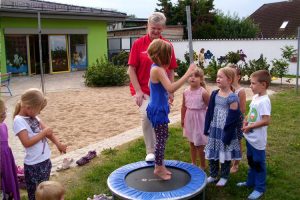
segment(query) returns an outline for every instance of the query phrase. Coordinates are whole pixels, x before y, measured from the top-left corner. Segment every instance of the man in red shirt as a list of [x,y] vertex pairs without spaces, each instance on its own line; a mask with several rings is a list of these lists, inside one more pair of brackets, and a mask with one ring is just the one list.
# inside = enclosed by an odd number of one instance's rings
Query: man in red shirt
[[[159,38],[167,41],[166,39],[162,38],[161,34],[165,26],[166,22],[166,18],[163,13],[155,12],[148,19],[148,23],[147,27],[148,31],[148,34],[136,40],[132,46],[130,54],[128,63],[129,67],[128,71],[130,79],[130,90],[140,111],[142,119],[142,128],[146,147],[146,151],[147,155],[145,159],[147,161],[154,161],[155,157],[154,155],[155,147],[155,134],[150,121],[149,120],[146,113],[146,109],[149,101],[150,91],[148,83],[149,83],[151,65],[153,64],[147,54],[147,49],[151,42],[155,39]],[[168,75],[172,83],[174,80],[174,70],[177,66],[174,50],[172,50],[172,57],[169,69]],[[173,101],[173,94],[169,94],[170,103]]]

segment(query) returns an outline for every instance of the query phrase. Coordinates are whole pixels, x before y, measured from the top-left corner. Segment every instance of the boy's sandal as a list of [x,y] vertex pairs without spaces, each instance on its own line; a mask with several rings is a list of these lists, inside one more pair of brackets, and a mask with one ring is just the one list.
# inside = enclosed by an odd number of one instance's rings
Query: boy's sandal
[[89,151],[87,155],[85,157],[86,159],[90,160],[96,157],[97,155],[96,151],[95,150],[93,151]]
[[84,165],[88,163],[89,163],[90,160],[88,158],[87,159],[85,155],[84,157],[83,157],[76,161],[76,164],[80,166]]

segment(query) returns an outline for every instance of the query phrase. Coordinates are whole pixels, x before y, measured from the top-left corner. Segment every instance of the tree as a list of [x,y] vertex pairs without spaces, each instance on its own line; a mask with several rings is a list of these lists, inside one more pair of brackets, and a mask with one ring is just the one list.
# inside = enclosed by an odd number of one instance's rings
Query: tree
[[[242,19],[237,16],[224,15],[223,13],[219,11],[217,12],[214,8],[213,0],[178,0],[177,4],[173,5],[170,0],[158,0],[157,6],[162,7],[155,10],[162,12],[166,15],[167,19],[167,25],[175,25],[179,24],[186,25],[186,6],[189,5],[191,9],[191,13],[192,33],[194,39],[205,39],[228,38],[251,38],[256,37],[256,34],[259,30],[258,26],[252,22],[249,18],[242,18]],[[187,32],[185,28],[184,37],[187,38]]]

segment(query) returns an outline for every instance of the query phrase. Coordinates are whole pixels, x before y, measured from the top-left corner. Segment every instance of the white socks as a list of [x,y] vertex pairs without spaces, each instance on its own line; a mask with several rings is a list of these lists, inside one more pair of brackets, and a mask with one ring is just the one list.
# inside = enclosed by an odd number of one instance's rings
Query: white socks
[[216,181],[217,179],[218,178],[214,178],[210,176],[207,178],[207,183],[211,183]]
[[227,181],[227,179],[222,178],[217,182],[216,186],[222,187],[226,185]]

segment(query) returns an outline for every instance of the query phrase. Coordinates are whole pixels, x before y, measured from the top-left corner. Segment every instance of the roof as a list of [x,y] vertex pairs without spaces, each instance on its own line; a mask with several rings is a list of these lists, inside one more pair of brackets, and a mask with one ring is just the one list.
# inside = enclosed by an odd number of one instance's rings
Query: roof
[[[260,8],[250,15],[250,17],[255,23],[259,25],[261,32],[257,37],[270,38],[274,38],[297,37],[297,29],[300,25],[300,0],[290,0],[281,2],[265,4],[260,7]],[[285,28],[280,28],[286,20],[288,22]]]
[[0,16],[17,17],[35,17],[35,19],[37,15],[37,11],[41,13],[42,18],[80,19],[95,20],[102,20],[111,22],[120,21],[124,21],[127,16],[126,13],[119,12],[115,10],[111,9],[94,8],[64,4],[45,1],[35,0],[2,0],[0,3]]

